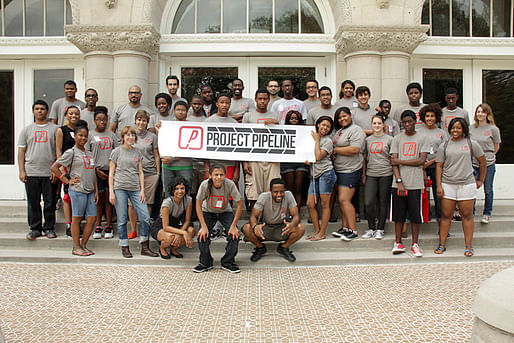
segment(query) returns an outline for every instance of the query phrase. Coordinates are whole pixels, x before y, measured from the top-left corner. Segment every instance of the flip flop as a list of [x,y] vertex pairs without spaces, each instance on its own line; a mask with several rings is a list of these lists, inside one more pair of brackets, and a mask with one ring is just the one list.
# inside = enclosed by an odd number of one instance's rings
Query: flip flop
[[474,251],[472,247],[471,246],[467,246],[465,249],[464,256],[468,257],[472,257],[474,255]]
[[94,252],[86,247],[82,247],[82,251],[83,249],[87,254],[87,256],[90,256],[95,254]]
[[72,255],[81,256],[81,257],[88,256],[89,256],[88,253],[81,248],[78,249],[74,248],[72,250]]
[[315,236],[311,238],[311,241],[319,241],[325,239],[326,237],[325,235],[317,234]]

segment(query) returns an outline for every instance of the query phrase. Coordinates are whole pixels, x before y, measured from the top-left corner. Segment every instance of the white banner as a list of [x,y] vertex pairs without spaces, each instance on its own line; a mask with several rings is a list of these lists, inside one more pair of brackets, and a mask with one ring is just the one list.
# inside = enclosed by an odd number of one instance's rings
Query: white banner
[[266,126],[262,124],[238,124],[180,121],[162,121],[162,125],[159,131],[159,152],[161,156],[188,157],[225,160],[246,161],[293,162],[315,161],[314,148],[314,141],[311,135],[312,126],[290,125],[274,125]]

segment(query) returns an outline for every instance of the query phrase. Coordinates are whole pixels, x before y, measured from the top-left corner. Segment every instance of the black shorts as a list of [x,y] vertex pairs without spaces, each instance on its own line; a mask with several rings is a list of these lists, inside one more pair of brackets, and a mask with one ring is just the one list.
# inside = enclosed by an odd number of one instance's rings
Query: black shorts
[[408,210],[411,223],[420,224],[423,222],[422,211],[422,189],[414,190],[408,190],[407,196],[401,197],[397,195],[397,188],[392,188],[392,220],[395,222],[402,222],[402,223],[406,221],[406,214]]
[[[151,237],[155,239],[157,241],[159,241],[157,237],[158,233],[163,227],[162,222],[162,218],[158,218],[158,219],[154,221],[153,225],[150,228],[150,233]],[[169,225],[178,228],[182,227],[183,223],[181,222],[180,218],[175,218],[170,216],[169,221]]]

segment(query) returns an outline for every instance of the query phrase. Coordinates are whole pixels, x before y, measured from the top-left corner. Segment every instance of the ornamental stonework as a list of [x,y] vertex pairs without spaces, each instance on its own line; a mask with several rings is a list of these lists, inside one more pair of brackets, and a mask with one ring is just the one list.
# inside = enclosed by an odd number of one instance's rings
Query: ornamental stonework
[[150,25],[110,26],[83,25],[65,25],[66,39],[72,43],[84,53],[96,51],[108,51],[131,50],[142,52],[151,55],[158,53],[159,49],[160,34]]
[[337,52],[340,54],[347,54],[359,51],[375,51],[379,52],[394,51],[405,52],[411,54],[418,45],[427,39],[426,33],[428,29],[428,25],[408,26],[352,26],[348,26],[342,25],[334,36]]

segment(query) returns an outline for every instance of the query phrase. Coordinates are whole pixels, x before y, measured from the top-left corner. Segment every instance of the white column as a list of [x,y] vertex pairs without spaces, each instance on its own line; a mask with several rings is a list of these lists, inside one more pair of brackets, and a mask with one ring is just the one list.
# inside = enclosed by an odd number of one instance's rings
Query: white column
[[381,59],[382,71],[381,77],[382,79],[382,98],[392,101],[392,104],[399,104],[406,101],[405,89],[410,80],[410,58],[409,54],[401,52],[384,52]]
[[98,105],[106,106],[111,113],[114,110],[113,105],[113,57],[111,52],[103,51],[98,51],[85,54],[85,76],[86,88],[94,88],[99,93],[99,100]]
[[381,54],[377,52],[356,52],[346,55],[345,58],[346,62],[347,78],[353,81],[357,87],[362,86],[366,86],[370,88],[371,92],[371,97],[370,104],[376,107],[382,96]]
[[123,50],[113,52],[113,101],[115,106],[128,101],[128,90],[132,85],[136,85],[140,87],[143,94],[141,103],[148,104],[152,104],[153,95],[148,94],[148,86],[149,64],[151,57],[147,54],[138,51]]

